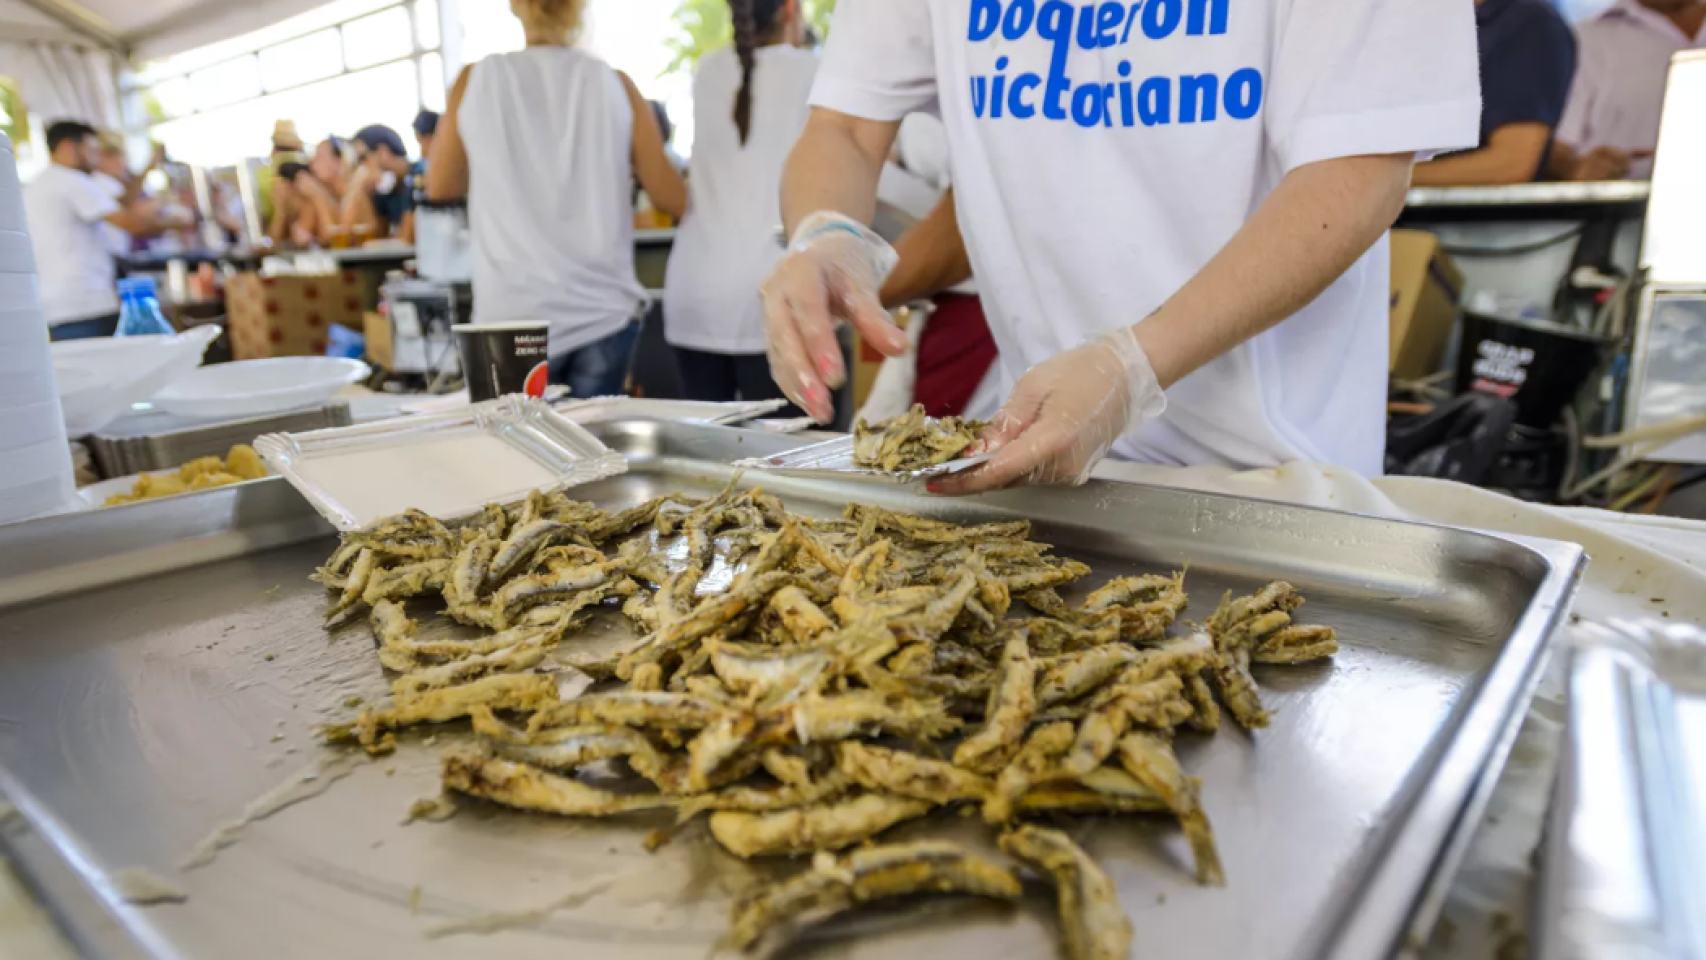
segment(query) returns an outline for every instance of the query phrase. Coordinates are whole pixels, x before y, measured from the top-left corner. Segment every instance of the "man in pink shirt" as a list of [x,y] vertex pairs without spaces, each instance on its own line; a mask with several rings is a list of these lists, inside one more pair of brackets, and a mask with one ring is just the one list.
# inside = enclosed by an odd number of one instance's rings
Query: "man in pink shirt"
[[1596,180],[1651,177],[1651,155],[1657,143],[1664,91],[1672,55],[1683,50],[1706,48],[1706,0],[1619,0],[1608,11],[1578,27],[1578,66],[1548,170],[1559,179]]

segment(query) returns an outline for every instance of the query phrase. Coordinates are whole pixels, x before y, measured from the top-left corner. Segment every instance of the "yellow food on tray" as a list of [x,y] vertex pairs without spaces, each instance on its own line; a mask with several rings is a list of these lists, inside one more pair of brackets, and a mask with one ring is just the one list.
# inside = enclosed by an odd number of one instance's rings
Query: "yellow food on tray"
[[187,492],[210,489],[268,476],[267,469],[257,452],[251,446],[241,444],[231,447],[224,459],[213,456],[200,458],[183,465],[174,473],[144,474],[139,477],[130,493],[108,497],[103,505],[110,506],[170,496]]

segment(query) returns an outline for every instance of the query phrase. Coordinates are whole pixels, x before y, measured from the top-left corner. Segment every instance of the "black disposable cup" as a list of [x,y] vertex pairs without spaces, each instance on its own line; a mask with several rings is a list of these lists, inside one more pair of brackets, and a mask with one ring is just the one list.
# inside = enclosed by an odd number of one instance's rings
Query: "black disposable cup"
[[480,402],[511,394],[524,394],[542,398],[548,381],[548,323],[463,324],[454,326],[471,401]]

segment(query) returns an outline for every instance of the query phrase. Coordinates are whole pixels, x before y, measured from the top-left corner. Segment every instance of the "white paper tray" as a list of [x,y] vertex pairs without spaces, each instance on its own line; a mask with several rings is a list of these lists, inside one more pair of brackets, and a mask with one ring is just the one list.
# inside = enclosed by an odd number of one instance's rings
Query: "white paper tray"
[[751,458],[736,462],[733,466],[761,470],[796,477],[899,483],[911,483],[939,476],[961,472],[986,461],[993,456],[992,452],[955,460],[917,470],[892,472],[856,466],[853,461],[854,439],[851,434],[798,448],[771,457]]
[[414,507],[447,519],[474,513],[487,503],[515,501],[535,489],[554,490],[616,476],[626,471],[626,460],[541,400],[513,396],[471,406],[456,412],[297,434],[273,434],[258,438],[254,445],[272,469],[289,480],[318,511],[341,530],[360,529],[375,520]]

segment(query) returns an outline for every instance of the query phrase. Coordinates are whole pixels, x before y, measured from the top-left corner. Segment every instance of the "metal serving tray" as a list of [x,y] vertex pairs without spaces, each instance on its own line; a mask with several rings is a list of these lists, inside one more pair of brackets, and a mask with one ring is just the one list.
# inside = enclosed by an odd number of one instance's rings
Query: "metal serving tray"
[[256,437],[269,433],[298,432],[346,426],[352,422],[348,403],[338,402],[320,407],[257,419],[209,423],[177,417],[161,411],[124,418],[88,439],[90,450],[104,478],[111,479],[146,472],[169,470],[203,456],[223,456],[235,444],[252,444]]
[[[473,802],[448,823],[400,825],[412,801],[438,793],[436,748],[463,735],[452,728],[410,734],[395,757],[319,774],[324,794],[253,823],[207,867],[178,867],[207,832],[332,752],[317,746],[310,725],[349,716],[346,698],[384,690],[365,624],[328,635],[321,626],[327,595],[305,577],[332,549],[331,529],[280,479],[232,488],[0,529],[0,793],[21,809],[29,829],[0,830],[0,840],[79,945],[91,956],[230,957],[634,957],[703,960],[725,926],[730,896],[759,878],[798,869],[798,864],[742,864],[716,850],[701,824],[647,854],[641,840],[668,816],[585,822],[516,813]],[[1584,559],[1581,548],[1160,488],[1096,482],[1078,489],[1008,491],[964,502],[922,497],[902,488],[749,474],[802,511],[831,514],[856,501],[968,520],[1030,516],[1041,539],[1091,563],[1098,578],[1190,565],[1191,616],[1204,617],[1225,590],[1248,591],[1281,576],[1308,595],[1304,618],[1338,627],[1346,647],[1330,664],[1257,670],[1275,723],[1251,737],[1235,730],[1180,740],[1185,767],[1201,779],[1230,882],[1223,890],[1195,886],[1183,837],[1161,818],[1075,822],[1074,828],[1115,879],[1139,933],[1135,958],[1358,960],[1404,952],[1421,943],[1504,759]],[[1015,910],[961,903],[863,915],[802,952],[825,957],[1039,958],[1057,955],[1046,894]],[[591,429],[630,461],[629,473],[579,488],[576,494],[615,507],[668,491],[713,492],[732,476],[731,460],[785,451],[798,441],[754,431],[652,422],[610,422]],[[188,893],[185,903],[135,908],[114,891],[111,874],[145,868]],[[941,815],[891,831],[892,838],[943,837],[987,844],[982,823]],[[491,911],[522,913],[526,929],[432,938],[441,925]],[[565,646],[568,659],[618,638],[615,632]]]
[[1706,632],[1693,624],[1615,623],[1608,626],[1586,624],[1574,631],[1566,735],[1553,801],[1540,888],[1536,959],[1549,960],[1706,960]]

